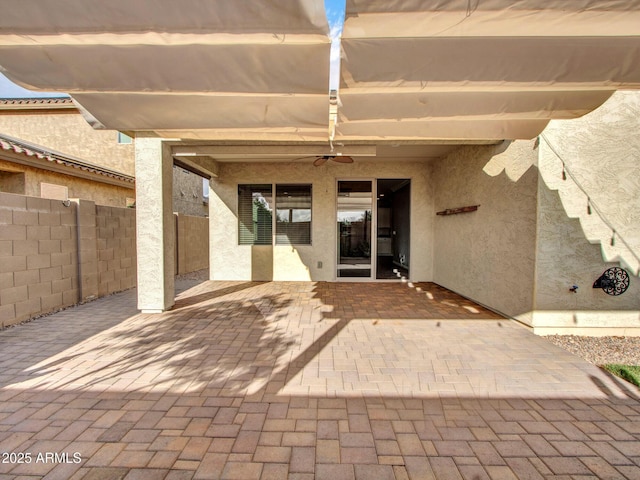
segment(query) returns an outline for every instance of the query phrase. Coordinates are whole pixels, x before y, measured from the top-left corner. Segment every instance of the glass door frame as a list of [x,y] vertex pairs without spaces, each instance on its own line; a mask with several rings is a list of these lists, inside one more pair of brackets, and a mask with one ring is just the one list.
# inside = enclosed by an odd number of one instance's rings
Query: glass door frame
[[[368,177],[353,177],[351,178],[336,178],[335,185],[335,203],[334,218],[335,226],[334,230],[335,234],[334,240],[335,256],[335,262],[334,277],[336,282],[369,282],[376,281],[377,255],[377,210],[376,206],[377,190],[377,179]],[[339,197],[339,186],[340,182],[371,182],[371,214],[370,235],[370,255],[371,259],[370,268],[370,275],[367,277],[341,277],[337,274],[340,268],[340,234],[338,224],[338,215],[339,207],[338,203]]]

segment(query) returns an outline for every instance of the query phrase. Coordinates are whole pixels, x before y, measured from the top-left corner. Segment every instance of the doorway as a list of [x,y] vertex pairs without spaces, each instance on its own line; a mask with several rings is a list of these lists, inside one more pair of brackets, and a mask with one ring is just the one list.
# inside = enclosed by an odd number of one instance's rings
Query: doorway
[[372,275],[372,238],[373,218],[372,214],[373,200],[373,182],[369,179],[359,181],[338,181],[337,196],[337,234],[338,238],[337,253],[337,278],[349,278],[370,279]]
[[409,278],[410,252],[410,179],[378,179],[376,187],[376,207],[377,211],[376,238],[376,279],[386,279]]
[[374,180],[339,180],[337,186],[337,270],[336,275],[338,279],[365,280],[396,280],[402,278],[409,278],[410,252],[410,179],[378,179]]

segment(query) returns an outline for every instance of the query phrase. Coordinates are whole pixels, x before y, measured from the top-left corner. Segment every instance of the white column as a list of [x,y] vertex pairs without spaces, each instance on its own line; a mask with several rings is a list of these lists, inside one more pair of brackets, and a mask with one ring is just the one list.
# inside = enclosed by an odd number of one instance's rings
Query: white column
[[138,309],[145,313],[159,313],[169,309],[174,303],[175,292],[174,281],[174,262],[175,229],[172,208],[172,167],[173,163],[170,147],[163,143],[161,139],[149,137],[135,137],[136,207],[137,275]]

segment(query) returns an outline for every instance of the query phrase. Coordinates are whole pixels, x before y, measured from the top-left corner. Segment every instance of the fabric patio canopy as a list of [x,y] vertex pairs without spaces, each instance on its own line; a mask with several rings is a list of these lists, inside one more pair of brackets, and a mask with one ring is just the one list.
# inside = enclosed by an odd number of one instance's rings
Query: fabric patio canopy
[[[27,88],[70,93],[94,126],[133,132],[153,132],[167,138],[236,141],[322,142],[332,136],[335,115],[330,119],[329,84],[330,43],[323,0],[66,0],[0,0],[0,71]],[[578,117],[598,107],[618,88],[640,88],[640,0],[347,0],[338,120],[334,140],[347,144],[397,142],[467,142],[530,138],[540,133],[550,119]]]
[[12,80],[28,88],[69,93],[84,111],[88,112],[95,126],[128,131],[153,131],[167,137],[262,139],[272,134],[282,139],[327,139],[328,133],[330,40],[322,0],[269,0],[257,2],[250,0],[141,0],[133,2],[126,0],[20,0],[0,0],[0,69]]
[[342,43],[343,55],[339,113],[336,135],[337,140],[452,139],[505,139],[531,138],[540,133],[549,119],[578,117],[596,108],[618,88],[640,88],[640,0],[347,0],[347,11]]

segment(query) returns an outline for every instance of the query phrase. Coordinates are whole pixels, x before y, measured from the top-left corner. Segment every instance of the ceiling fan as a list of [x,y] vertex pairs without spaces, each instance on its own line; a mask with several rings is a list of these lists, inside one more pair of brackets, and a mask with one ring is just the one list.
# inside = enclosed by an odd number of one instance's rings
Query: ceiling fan
[[323,155],[321,156],[315,156],[303,157],[297,160],[302,160],[310,158],[314,158],[313,165],[317,167],[324,165],[327,161],[332,161],[337,163],[348,164],[355,162],[351,156],[337,155]]

